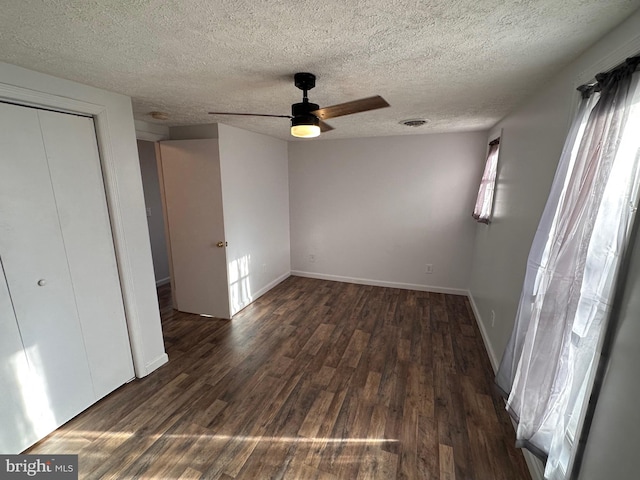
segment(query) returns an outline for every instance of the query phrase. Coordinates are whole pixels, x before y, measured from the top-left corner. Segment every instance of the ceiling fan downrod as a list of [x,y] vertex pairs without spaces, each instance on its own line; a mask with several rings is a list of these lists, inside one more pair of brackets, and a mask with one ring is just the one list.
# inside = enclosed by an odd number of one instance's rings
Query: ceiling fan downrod
[[302,102],[292,104],[292,116],[297,117],[311,115],[315,118],[318,118],[310,113],[319,109],[319,105],[308,101],[308,91],[315,87],[315,83],[316,79],[315,75],[307,72],[301,72],[294,75],[294,83],[296,87],[303,91],[303,97]]

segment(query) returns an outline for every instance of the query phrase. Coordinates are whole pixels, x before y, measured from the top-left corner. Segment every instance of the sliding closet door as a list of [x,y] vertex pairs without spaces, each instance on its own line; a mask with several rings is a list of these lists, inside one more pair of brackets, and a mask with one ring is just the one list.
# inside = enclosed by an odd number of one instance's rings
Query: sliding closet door
[[3,317],[0,327],[2,369],[0,391],[11,390],[9,395],[0,395],[3,426],[0,437],[3,453],[20,451],[82,411],[102,396],[134,376],[109,224],[92,119],[0,103],[0,257],[4,271],[0,286],[0,306]]
[[45,149],[36,110],[0,104],[0,150],[3,156],[0,165],[0,256],[24,351],[30,368],[28,372],[14,371],[26,416],[14,419],[24,437],[17,440],[27,445],[84,409],[93,402],[94,396],[81,327],[75,303],[72,284],[56,207],[56,200],[51,184]]
[[32,378],[26,353],[22,341],[1,264],[0,265],[0,417],[0,424],[2,428],[0,434],[0,453],[6,453],[16,451],[16,445],[20,446],[32,443],[55,427],[55,422],[49,422],[44,409],[38,409],[36,405],[40,400],[36,392],[32,391],[37,384]]
[[93,120],[89,118],[39,110],[38,115],[47,156],[50,176],[53,187],[70,272],[96,398],[100,398],[134,377],[133,365],[116,260]]

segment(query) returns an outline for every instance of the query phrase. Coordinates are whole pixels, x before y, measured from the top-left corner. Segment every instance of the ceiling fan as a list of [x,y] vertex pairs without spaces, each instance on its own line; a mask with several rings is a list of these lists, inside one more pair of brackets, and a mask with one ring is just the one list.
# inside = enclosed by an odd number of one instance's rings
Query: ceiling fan
[[252,116],[286,118],[291,119],[291,132],[292,136],[303,138],[310,138],[319,136],[321,132],[333,130],[334,129],[323,120],[387,107],[390,105],[380,96],[374,96],[323,108],[317,104],[308,102],[307,91],[315,88],[316,75],[306,72],[301,72],[294,75],[294,85],[304,92],[302,102],[292,104],[291,109],[291,115],[279,115],[248,113],[220,112],[209,112],[209,114],[220,115]]

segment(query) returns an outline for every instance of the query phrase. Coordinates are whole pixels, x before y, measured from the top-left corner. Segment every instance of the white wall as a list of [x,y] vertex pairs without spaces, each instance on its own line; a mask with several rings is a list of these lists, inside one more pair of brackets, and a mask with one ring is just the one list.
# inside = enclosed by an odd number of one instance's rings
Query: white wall
[[164,220],[157,164],[155,142],[139,140],[137,142],[145,202],[147,210],[147,219],[156,285],[162,285],[170,282],[170,276]]
[[180,126],[169,127],[171,141],[172,140],[203,139],[217,139],[219,135],[217,122],[210,124],[204,124]]
[[[291,219],[291,256],[293,273],[322,278],[427,290],[463,293],[468,287],[475,223],[471,216],[487,150],[486,132],[291,142],[289,146],[289,163]],[[425,274],[425,264],[433,264],[433,274]]]
[[290,275],[289,199],[287,161],[287,142],[222,124],[218,125],[225,235],[229,245],[227,251],[232,315]]
[[6,64],[0,62],[0,98],[18,103],[42,106],[89,114],[94,117],[104,174],[116,251],[135,368],[137,377],[146,375],[167,361],[162,335],[145,215],[144,203],[135,138],[135,131],[130,99],[124,96]]
[[[502,129],[499,178],[496,196],[496,213],[493,223],[477,227],[470,287],[474,305],[494,365],[500,358],[510,335],[522,285],[529,248],[545,203],[577,99],[575,87],[591,78],[594,74],[608,69],[628,57],[640,52],[640,14],[636,13],[615,30],[591,47],[577,60],[540,88],[538,94],[499,123],[489,137]],[[636,436],[640,428],[637,399],[640,390],[637,372],[632,366],[640,364],[640,336],[637,319],[640,314],[640,307],[629,295],[620,335],[597,408],[592,432],[587,444],[587,457],[580,479],[598,480],[605,478],[636,479],[639,468]],[[639,268],[629,288],[637,289]],[[490,321],[492,309],[496,313],[495,325]]]

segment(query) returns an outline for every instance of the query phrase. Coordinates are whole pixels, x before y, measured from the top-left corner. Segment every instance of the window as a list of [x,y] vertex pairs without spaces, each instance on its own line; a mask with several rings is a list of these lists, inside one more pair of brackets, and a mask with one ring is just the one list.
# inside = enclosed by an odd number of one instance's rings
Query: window
[[499,153],[499,137],[489,143],[489,151],[480,185],[474,210],[473,217],[479,222],[488,224],[492,213],[494,193],[496,180],[497,165]]
[[547,203],[532,244],[514,329],[497,374],[497,383],[508,396],[507,407],[517,423],[517,443],[546,460],[545,479],[563,480],[572,474],[583,423],[589,421],[588,398],[591,394],[603,339],[611,325],[610,317],[617,291],[619,274],[629,255],[628,246],[639,198],[640,172],[640,72],[636,72],[640,57],[635,57],[616,69],[597,76],[595,84],[581,88],[583,99],[566,141]]

